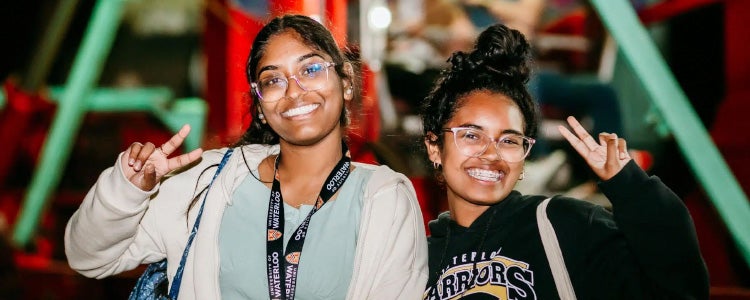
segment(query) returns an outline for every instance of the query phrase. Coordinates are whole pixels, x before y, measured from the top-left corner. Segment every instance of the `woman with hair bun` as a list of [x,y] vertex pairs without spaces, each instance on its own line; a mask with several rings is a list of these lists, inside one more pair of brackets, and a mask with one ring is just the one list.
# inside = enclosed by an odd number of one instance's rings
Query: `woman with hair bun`
[[422,107],[424,140],[429,158],[446,190],[449,210],[430,222],[429,253],[429,278],[423,299],[479,298],[484,299],[708,299],[708,274],[699,249],[694,226],[688,211],[679,198],[656,177],[648,175],[633,162],[627,151],[626,142],[614,134],[602,133],[595,140],[572,116],[568,120],[573,132],[560,125],[559,130],[600,179],[599,187],[613,204],[613,212],[591,203],[560,196],[523,195],[513,190],[516,182],[524,178],[524,161],[534,143],[538,111],[525,86],[530,74],[530,46],[521,33],[499,24],[490,27],[480,34],[472,51],[455,53]]

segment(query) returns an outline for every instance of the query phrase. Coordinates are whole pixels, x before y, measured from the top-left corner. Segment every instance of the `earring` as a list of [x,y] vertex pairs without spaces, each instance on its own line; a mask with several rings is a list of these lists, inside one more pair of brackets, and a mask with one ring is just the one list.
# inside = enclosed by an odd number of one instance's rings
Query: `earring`
[[522,171],[518,180],[519,180],[519,181],[524,179],[525,175],[525,171],[526,170]]
[[266,124],[267,123],[265,119],[265,117],[263,113],[259,113],[258,116],[259,119],[262,124]]
[[347,88],[346,93],[347,94],[352,94],[353,91],[352,87],[348,87],[350,88]]
[[440,168],[441,166],[441,164],[437,162],[433,162],[433,166],[435,170],[436,168],[436,170]]

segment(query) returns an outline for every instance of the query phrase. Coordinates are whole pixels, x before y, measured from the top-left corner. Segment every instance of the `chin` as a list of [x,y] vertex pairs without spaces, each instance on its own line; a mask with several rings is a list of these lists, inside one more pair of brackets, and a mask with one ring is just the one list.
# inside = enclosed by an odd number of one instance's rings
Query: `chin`
[[493,205],[498,203],[505,199],[509,193],[485,193],[480,195],[471,195],[470,198],[472,203],[479,205]]

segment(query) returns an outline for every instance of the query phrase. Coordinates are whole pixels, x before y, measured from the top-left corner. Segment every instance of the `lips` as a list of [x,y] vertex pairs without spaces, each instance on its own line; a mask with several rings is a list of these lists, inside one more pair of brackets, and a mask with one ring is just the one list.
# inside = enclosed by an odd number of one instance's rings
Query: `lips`
[[321,104],[309,104],[307,105],[301,106],[293,108],[289,110],[282,112],[281,115],[288,118],[307,114],[313,111],[318,108]]
[[473,178],[482,181],[492,182],[496,182],[500,180],[504,175],[504,173],[499,171],[493,170],[489,170],[476,168],[472,168],[467,170],[468,175]]

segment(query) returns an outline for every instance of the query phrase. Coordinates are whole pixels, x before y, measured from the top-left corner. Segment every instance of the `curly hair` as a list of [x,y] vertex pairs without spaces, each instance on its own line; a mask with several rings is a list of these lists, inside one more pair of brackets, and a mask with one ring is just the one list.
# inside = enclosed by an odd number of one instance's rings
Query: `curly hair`
[[454,53],[449,59],[450,66],[443,70],[434,87],[425,99],[421,108],[424,135],[433,134],[438,138],[435,143],[442,146],[442,129],[460,107],[464,97],[476,91],[486,91],[502,94],[510,98],[518,106],[524,117],[524,135],[535,137],[539,115],[539,109],[531,97],[526,87],[531,71],[531,46],[522,34],[501,24],[495,24],[482,32],[479,36],[473,49],[468,53],[460,51]]
[[[361,79],[354,74],[359,74],[360,65],[357,56],[339,48],[329,30],[320,23],[309,17],[302,15],[284,15],[275,18],[268,22],[257,34],[252,45],[246,65],[246,76],[248,83],[256,82],[258,64],[265,54],[267,43],[274,36],[288,32],[295,32],[302,42],[315,49],[324,52],[330,56],[335,64],[334,69],[340,78],[350,80],[355,98],[350,102],[357,103],[361,94]],[[279,144],[279,135],[267,124],[263,124],[258,117],[258,110],[259,100],[254,93],[248,91],[251,101],[250,108],[251,122],[248,128],[234,146],[240,146],[250,144]],[[349,124],[348,110],[343,108],[339,122],[345,127]],[[349,74],[344,70],[346,63],[351,63],[354,73]]]

